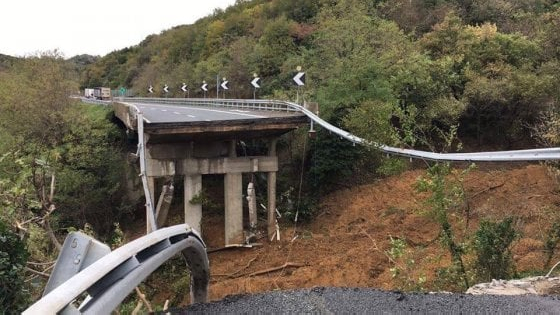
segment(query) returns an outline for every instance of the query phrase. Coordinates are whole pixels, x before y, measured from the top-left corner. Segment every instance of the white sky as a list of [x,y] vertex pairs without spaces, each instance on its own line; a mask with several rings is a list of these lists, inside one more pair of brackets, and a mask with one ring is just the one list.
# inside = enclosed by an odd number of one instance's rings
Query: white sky
[[158,34],[163,30],[180,25],[193,23],[197,20],[210,14],[217,8],[225,8],[235,3],[235,0],[163,0],[157,1],[135,0],[95,0],[91,1],[69,0],[2,0],[0,4],[0,53],[15,56],[23,56],[42,51],[58,49],[68,58],[79,54],[104,55],[112,51],[138,44],[150,34]]

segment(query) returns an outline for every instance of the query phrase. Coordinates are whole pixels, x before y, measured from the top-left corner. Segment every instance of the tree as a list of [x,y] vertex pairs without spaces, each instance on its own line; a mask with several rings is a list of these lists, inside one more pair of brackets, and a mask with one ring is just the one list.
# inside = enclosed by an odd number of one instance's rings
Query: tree
[[23,274],[28,255],[24,244],[20,239],[18,235],[13,232],[0,218],[0,313],[5,314],[14,314],[18,313],[24,309],[28,303],[29,294],[24,285],[23,278]]
[[[70,81],[74,76],[68,72],[68,64],[57,55],[48,54],[20,60],[10,71],[0,73],[0,186],[0,220],[16,231],[24,242],[33,262],[46,262],[55,260],[61,246],[59,240],[68,227],[82,228],[87,222],[103,235],[110,231],[122,212],[128,209],[122,201],[123,191],[121,181],[124,177],[121,157],[118,146],[122,137],[116,126],[109,121],[108,110],[101,107],[81,106],[68,97],[76,85]],[[46,268],[52,267],[45,264],[37,264]],[[38,274],[44,274],[45,269],[40,269]],[[41,290],[35,285],[33,290]]]

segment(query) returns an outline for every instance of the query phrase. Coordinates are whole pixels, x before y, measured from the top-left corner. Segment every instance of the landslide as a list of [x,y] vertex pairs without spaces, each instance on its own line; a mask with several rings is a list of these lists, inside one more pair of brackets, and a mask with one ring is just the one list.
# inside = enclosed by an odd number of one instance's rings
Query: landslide
[[[403,288],[407,281],[416,282],[422,277],[427,278],[422,287],[426,290],[438,289],[435,285],[435,269],[449,265],[449,258],[446,251],[438,240],[438,225],[424,213],[426,194],[417,193],[414,187],[418,178],[424,174],[425,170],[410,170],[399,175],[380,180],[374,183],[337,191],[324,197],[313,221],[307,224],[295,224],[291,222],[281,222],[281,241],[272,243],[262,239],[263,246],[249,249],[231,249],[209,253],[211,271],[210,300],[217,300],[233,294],[249,294],[268,291],[325,286],[394,289]],[[547,239],[547,232],[559,217],[560,198],[557,181],[544,165],[514,164],[509,166],[497,165],[487,165],[470,172],[464,182],[467,204],[462,210],[451,213],[456,231],[466,231],[461,237],[465,237],[476,230],[481,219],[499,220],[512,215],[515,219],[515,227],[521,234],[512,249],[517,272],[522,275],[533,273],[541,274],[548,266],[543,266],[546,259],[544,243]],[[395,265],[387,255],[391,238],[400,238],[406,242],[407,261],[413,260],[406,270],[407,274],[394,277],[391,270]],[[205,240],[210,248],[220,247],[223,243],[223,217],[219,215],[206,217],[203,225]],[[560,259],[560,255],[554,254],[552,264]],[[274,271],[264,272],[284,265],[288,266]]]
[[[271,291],[318,287],[357,287],[393,290],[445,291],[444,287],[438,286],[437,269],[450,265],[450,256],[439,240],[439,226],[425,213],[427,193],[418,193],[415,188],[418,178],[426,173],[424,169],[414,169],[373,183],[336,191],[324,197],[315,213],[315,219],[308,223],[294,223],[280,218],[281,241],[271,243],[263,237],[257,241],[263,245],[251,248],[212,250],[224,247],[223,212],[209,211],[203,213],[203,237],[209,249],[211,278],[209,295],[212,302],[230,295],[249,294]],[[549,264],[545,265],[546,260],[545,242],[550,239],[549,231],[554,222],[560,222],[560,194],[556,177],[546,166],[538,164],[482,164],[467,175],[464,182],[466,196],[465,205],[459,210],[451,211],[450,217],[458,238],[464,240],[475,232],[481,219],[497,221],[512,215],[520,236],[512,246],[513,258],[518,276],[544,275],[553,264],[560,260],[560,255],[555,252]],[[176,280],[186,280],[183,268],[171,267],[161,275],[148,278],[147,287],[152,291],[151,300],[162,305],[169,298],[175,307],[189,304],[188,295],[181,291],[188,290]],[[391,248],[391,239],[399,238],[406,243],[405,254],[397,261],[391,259],[387,253]],[[128,231],[127,239],[135,238],[146,224],[137,221]],[[173,211],[170,224],[182,223],[182,207],[176,207]],[[264,236],[266,232],[266,219],[262,214],[259,228]],[[394,278],[394,269],[397,265],[402,271]],[[466,264],[473,263],[472,256],[466,255]]]

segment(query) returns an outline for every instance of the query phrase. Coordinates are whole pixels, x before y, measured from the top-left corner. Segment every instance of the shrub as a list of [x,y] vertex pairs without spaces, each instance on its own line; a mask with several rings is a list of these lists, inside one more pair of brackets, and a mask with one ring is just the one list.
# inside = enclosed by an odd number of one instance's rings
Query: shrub
[[23,273],[28,254],[23,243],[19,238],[17,234],[14,233],[0,220],[0,314],[19,313],[28,303],[29,296],[27,291],[23,287],[24,283],[23,278]]
[[500,222],[492,222],[484,220],[481,223],[475,235],[474,244],[474,248],[476,255],[476,259],[477,263],[476,268],[477,274],[482,280],[501,279],[505,279],[511,276],[514,270],[514,265],[510,248],[513,241],[517,238],[518,234],[513,225],[513,218],[509,217]]

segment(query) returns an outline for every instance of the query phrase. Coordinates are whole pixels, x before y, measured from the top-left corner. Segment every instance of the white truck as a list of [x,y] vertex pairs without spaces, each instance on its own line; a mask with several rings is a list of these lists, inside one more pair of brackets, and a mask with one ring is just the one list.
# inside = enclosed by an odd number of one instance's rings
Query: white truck
[[94,96],[94,89],[92,88],[85,88],[84,93],[84,97],[89,98],[93,98]]

